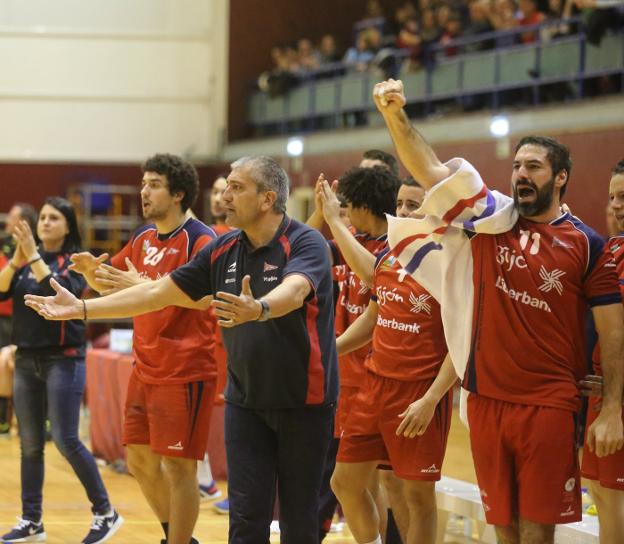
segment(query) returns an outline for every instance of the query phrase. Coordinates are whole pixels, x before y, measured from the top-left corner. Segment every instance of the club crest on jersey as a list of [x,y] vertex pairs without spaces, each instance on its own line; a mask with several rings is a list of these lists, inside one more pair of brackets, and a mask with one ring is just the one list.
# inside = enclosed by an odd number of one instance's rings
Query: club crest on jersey
[[142,253],[146,253],[150,246],[150,245],[148,240],[143,240],[142,247]]
[[265,261],[264,264],[263,268],[263,272],[274,271],[272,270],[277,270],[279,267],[276,265],[271,264]]
[[427,302],[432,296],[423,293],[417,297],[410,291],[409,301],[412,306],[410,309],[410,313],[419,313],[423,312],[427,314],[427,315],[431,315],[431,305]]
[[549,292],[554,289],[560,295],[562,295],[563,289],[563,283],[558,279],[565,275],[565,272],[558,269],[553,270],[552,272],[549,272],[541,265],[539,274],[543,281],[543,283],[537,288],[541,291],[545,292]]

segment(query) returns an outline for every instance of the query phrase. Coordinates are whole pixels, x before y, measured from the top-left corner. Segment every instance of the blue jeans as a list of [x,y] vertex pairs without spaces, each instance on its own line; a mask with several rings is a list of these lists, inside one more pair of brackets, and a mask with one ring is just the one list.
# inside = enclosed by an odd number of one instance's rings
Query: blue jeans
[[53,439],[57,448],[68,461],[84,487],[91,503],[93,512],[99,514],[106,513],[110,507],[108,496],[92,454],[85,447],[78,437],[79,414],[86,375],[84,359],[58,356],[40,357],[21,356],[18,351],[15,367],[14,388],[14,408],[18,420],[21,450],[22,518],[38,522],[42,515],[42,492],[44,477],[45,417],[50,419]]
[[229,544],[265,544],[269,542],[269,527],[271,522],[277,481],[280,510],[280,543],[285,544],[319,544],[319,495],[326,456],[333,429],[334,405],[283,410],[253,410],[227,403],[225,409],[225,437],[228,468],[228,489],[230,522],[229,535]]

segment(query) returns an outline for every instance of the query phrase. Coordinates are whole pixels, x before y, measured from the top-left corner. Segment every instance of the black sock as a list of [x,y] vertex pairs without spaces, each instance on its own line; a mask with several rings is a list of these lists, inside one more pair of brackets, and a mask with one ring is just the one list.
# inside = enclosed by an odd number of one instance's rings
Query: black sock
[[199,544],[199,542],[193,537],[192,536],[189,544]]
[[161,522],[161,525],[164,531],[165,535],[165,537],[168,537],[168,522]]

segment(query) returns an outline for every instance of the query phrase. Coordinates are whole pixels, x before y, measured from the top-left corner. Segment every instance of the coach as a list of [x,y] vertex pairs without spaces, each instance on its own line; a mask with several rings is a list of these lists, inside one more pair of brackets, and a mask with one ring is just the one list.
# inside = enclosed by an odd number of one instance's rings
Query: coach
[[281,543],[316,544],[318,537],[318,496],[324,460],[332,430],[332,421],[338,386],[332,303],[332,283],[326,243],[318,232],[288,217],[285,213],[289,182],[286,174],[272,158],[259,156],[243,158],[233,164],[223,198],[227,223],[237,229],[216,239],[200,252],[196,259],[158,281],[142,284],[99,299],[81,301],[54,283],[56,297],[28,297],[27,304],[49,319],[128,317],[157,310],[170,305],[197,307],[212,304],[220,321],[228,357],[228,381],[226,389],[225,435],[229,473],[230,525],[229,542],[233,544],[268,542],[276,483],[280,499]]

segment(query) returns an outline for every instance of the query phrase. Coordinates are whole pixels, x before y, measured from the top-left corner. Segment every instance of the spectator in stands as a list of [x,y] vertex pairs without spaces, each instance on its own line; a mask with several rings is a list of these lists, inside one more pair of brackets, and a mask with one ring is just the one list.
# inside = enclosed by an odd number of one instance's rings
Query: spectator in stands
[[311,40],[302,37],[297,43],[298,62],[300,68],[303,72],[317,70],[320,64],[320,54],[314,49]]
[[272,97],[283,95],[299,83],[295,72],[299,70],[299,65],[293,61],[292,47],[277,46],[272,48],[271,53],[271,57],[273,64],[273,68],[269,71],[263,72],[258,79],[258,86],[262,91],[266,92]]
[[[504,31],[513,29],[518,25],[518,21],[516,17],[516,7],[513,0],[492,0],[487,6],[488,19],[496,31]],[[515,34],[497,38],[496,43],[496,47],[502,47],[512,45],[516,42]]]
[[[442,45],[445,45],[460,37],[462,30],[462,23],[459,14],[455,12],[451,12],[448,16],[444,25],[442,33],[439,40]],[[455,45],[450,45],[444,48],[444,52],[446,57],[455,56],[459,53],[459,47]]]
[[[487,0],[472,0],[469,4],[469,20],[463,31],[463,35],[467,37],[477,37],[482,34],[494,31],[494,28],[488,18],[487,8],[485,4]],[[464,47],[465,52],[475,52],[493,48],[494,44],[492,40],[484,40],[469,44]]]
[[382,37],[386,30],[386,21],[381,4],[380,0],[368,0],[366,5],[365,16],[354,25],[354,29],[358,34],[365,30],[372,29],[377,30]]
[[375,56],[381,43],[381,35],[379,31],[373,28],[370,28],[361,32],[358,36],[356,46],[348,49],[343,60],[351,70],[359,72],[367,71]]
[[545,42],[555,38],[561,37],[570,34],[572,30],[569,23],[561,21],[570,18],[574,4],[573,0],[548,0],[548,11],[545,15],[544,22],[551,23],[541,29],[540,34],[541,40]]
[[338,62],[343,58],[338,48],[335,38],[332,34],[326,34],[321,39],[319,46],[319,61],[321,65]]
[[433,61],[432,56],[431,47],[438,42],[441,32],[441,31],[437,24],[435,11],[431,8],[427,8],[421,12],[421,17],[420,34],[422,41],[422,47],[423,51],[422,56],[422,61],[425,65],[429,65]]
[[[543,22],[545,18],[544,12],[539,11],[538,7],[537,0],[519,0],[519,19],[518,23],[521,27],[526,26],[530,26],[539,24]],[[522,33],[520,39],[524,44],[535,42],[537,39],[538,35],[536,31],[532,31],[528,32]]]
[[27,221],[21,219],[12,231],[17,245],[10,261],[0,272],[0,300],[12,298],[14,313],[11,342],[17,346],[14,383],[14,404],[19,426],[21,453],[21,485],[22,515],[15,527],[0,538],[1,542],[25,542],[46,540],[42,518],[42,499],[44,476],[45,421],[48,417],[52,425],[52,436],[56,446],[69,463],[82,484],[92,505],[93,523],[82,544],[93,544],[107,540],[124,521],[113,508],[93,457],[80,440],[78,434],[79,414],[86,377],[85,358],[85,324],[80,316],[65,324],[49,322],[27,309],[23,300],[26,294],[46,295],[54,292],[50,284],[52,278],[79,297],[86,286],[80,275],[68,270],[70,254],[80,249],[81,241],[73,206],[60,196],[47,199],[39,214],[36,239]]
[[415,70],[421,67],[422,44],[422,40],[416,11],[411,2],[407,2],[397,9],[395,18],[398,26],[398,30],[395,45],[398,49],[403,49],[409,51],[409,55],[405,61],[405,69],[410,70]]

